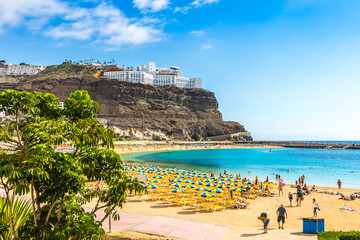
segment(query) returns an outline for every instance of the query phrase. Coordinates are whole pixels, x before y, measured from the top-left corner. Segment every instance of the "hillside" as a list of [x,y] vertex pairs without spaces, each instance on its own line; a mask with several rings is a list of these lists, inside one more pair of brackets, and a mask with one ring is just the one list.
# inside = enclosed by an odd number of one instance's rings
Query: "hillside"
[[[245,128],[237,122],[227,122],[222,120],[222,115],[218,109],[218,103],[213,93],[202,89],[187,89],[170,86],[166,87],[159,87],[134,83],[120,82],[116,80],[102,78],[98,79],[92,76],[98,70],[82,65],[78,65],[63,64],[56,66],[51,66],[36,75],[29,78],[24,82],[21,82],[17,88],[19,90],[47,92],[55,94],[63,102],[70,94],[76,90],[87,90],[93,100],[95,100],[100,103],[99,118],[106,119],[108,125],[114,127],[117,131],[123,135],[134,135],[138,137],[145,137],[150,138],[154,135],[165,137],[166,131],[171,130],[175,132],[175,137],[182,139],[189,138],[193,133],[197,133],[205,137],[245,131]],[[253,140],[249,137],[241,140]]]

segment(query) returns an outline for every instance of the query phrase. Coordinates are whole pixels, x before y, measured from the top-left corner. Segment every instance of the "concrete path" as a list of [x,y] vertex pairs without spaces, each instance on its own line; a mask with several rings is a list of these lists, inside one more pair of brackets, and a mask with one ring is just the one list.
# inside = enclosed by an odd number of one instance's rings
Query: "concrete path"
[[[150,215],[138,214],[134,213],[120,212],[120,220],[116,221],[112,221],[111,225],[113,230],[129,230],[160,235],[183,239],[190,240],[221,240],[227,232],[227,227],[211,224],[177,218],[165,217],[166,216]],[[104,215],[104,212],[97,212],[97,219],[101,220]],[[103,228],[109,228],[107,219],[103,224]]]

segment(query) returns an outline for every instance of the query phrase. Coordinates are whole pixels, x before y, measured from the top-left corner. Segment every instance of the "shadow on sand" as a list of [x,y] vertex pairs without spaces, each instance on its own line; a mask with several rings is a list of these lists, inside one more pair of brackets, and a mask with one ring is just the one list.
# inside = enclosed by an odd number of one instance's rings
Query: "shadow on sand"
[[138,202],[142,202],[142,200],[127,200],[127,202],[132,202],[137,203]]
[[[240,235],[240,237],[253,237],[261,235],[266,235],[262,232],[257,232],[259,233],[244,234]],[[268,232],[270,230],[276,230],[276,228],[268,228]],[[261,228],[262,229],[257,229],[260,231],[264,230]]]
[[300,232],[294,232],[289,234],[294,235],[308,237],[313,237],[314,235],[318,235],[316,234],[311,234]]

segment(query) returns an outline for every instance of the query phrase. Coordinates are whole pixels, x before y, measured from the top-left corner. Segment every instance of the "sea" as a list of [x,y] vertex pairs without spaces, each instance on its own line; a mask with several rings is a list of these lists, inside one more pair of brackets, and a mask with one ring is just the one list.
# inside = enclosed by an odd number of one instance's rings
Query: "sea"
[[332,150],[322,149],[273,148],[271,150],[267,148],[245,148],[243,149],[217,149],[195,150],[173,151],[135,154],[123,156],[123,160],[143,165],[149,165],[175,167],[179,169],[204,171],[209,173],[212,172],[217,175],[224,172],[235,174],[239,174],[243,177],[253,179],[257,176],[260,180],[264,181],[268,176],[270,181],[276,181],[276,174],[279,174],[284,184],[294,184],[297,179],[304,174],[305,182],[309,185],[336,187],[339,178],[342,182],[344,188],[351,188],[360,189],[360,150],[336,149]]

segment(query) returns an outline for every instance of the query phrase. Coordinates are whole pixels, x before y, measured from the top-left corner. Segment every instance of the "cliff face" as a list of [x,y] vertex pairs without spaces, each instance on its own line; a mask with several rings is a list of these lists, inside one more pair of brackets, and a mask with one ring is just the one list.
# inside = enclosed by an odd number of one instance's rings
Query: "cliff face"
[[91,76],[92,70],[80,70],[83,75],[65,74],[53,74],[48,71],[39,73],[17,87],[18,90],[47,92],[52,93],[60,99],[60,101],[65,101],[69,94],[77,90],[87,90],[92,99],[96,101],[100,104],[99,117],[107,120],[108,125],[113,127],[123,135],[129,135],[129,128],[131,133],[140,137],[146,137],[151,138],[152,135],[165,136],[166,131],[171,130],[175,132],[175,137],[185,139],[192,135],[193,133],[197,133],[205,137],[245,131],[244,127],[236,122],[226,122],[222,120],[222,116],[218,109],[218,103],[213,93],[202,89],[187,89],[169,86],[170,87],[159,87],[141,84],[122,82],[116,80],[106,79],[97,79]]

